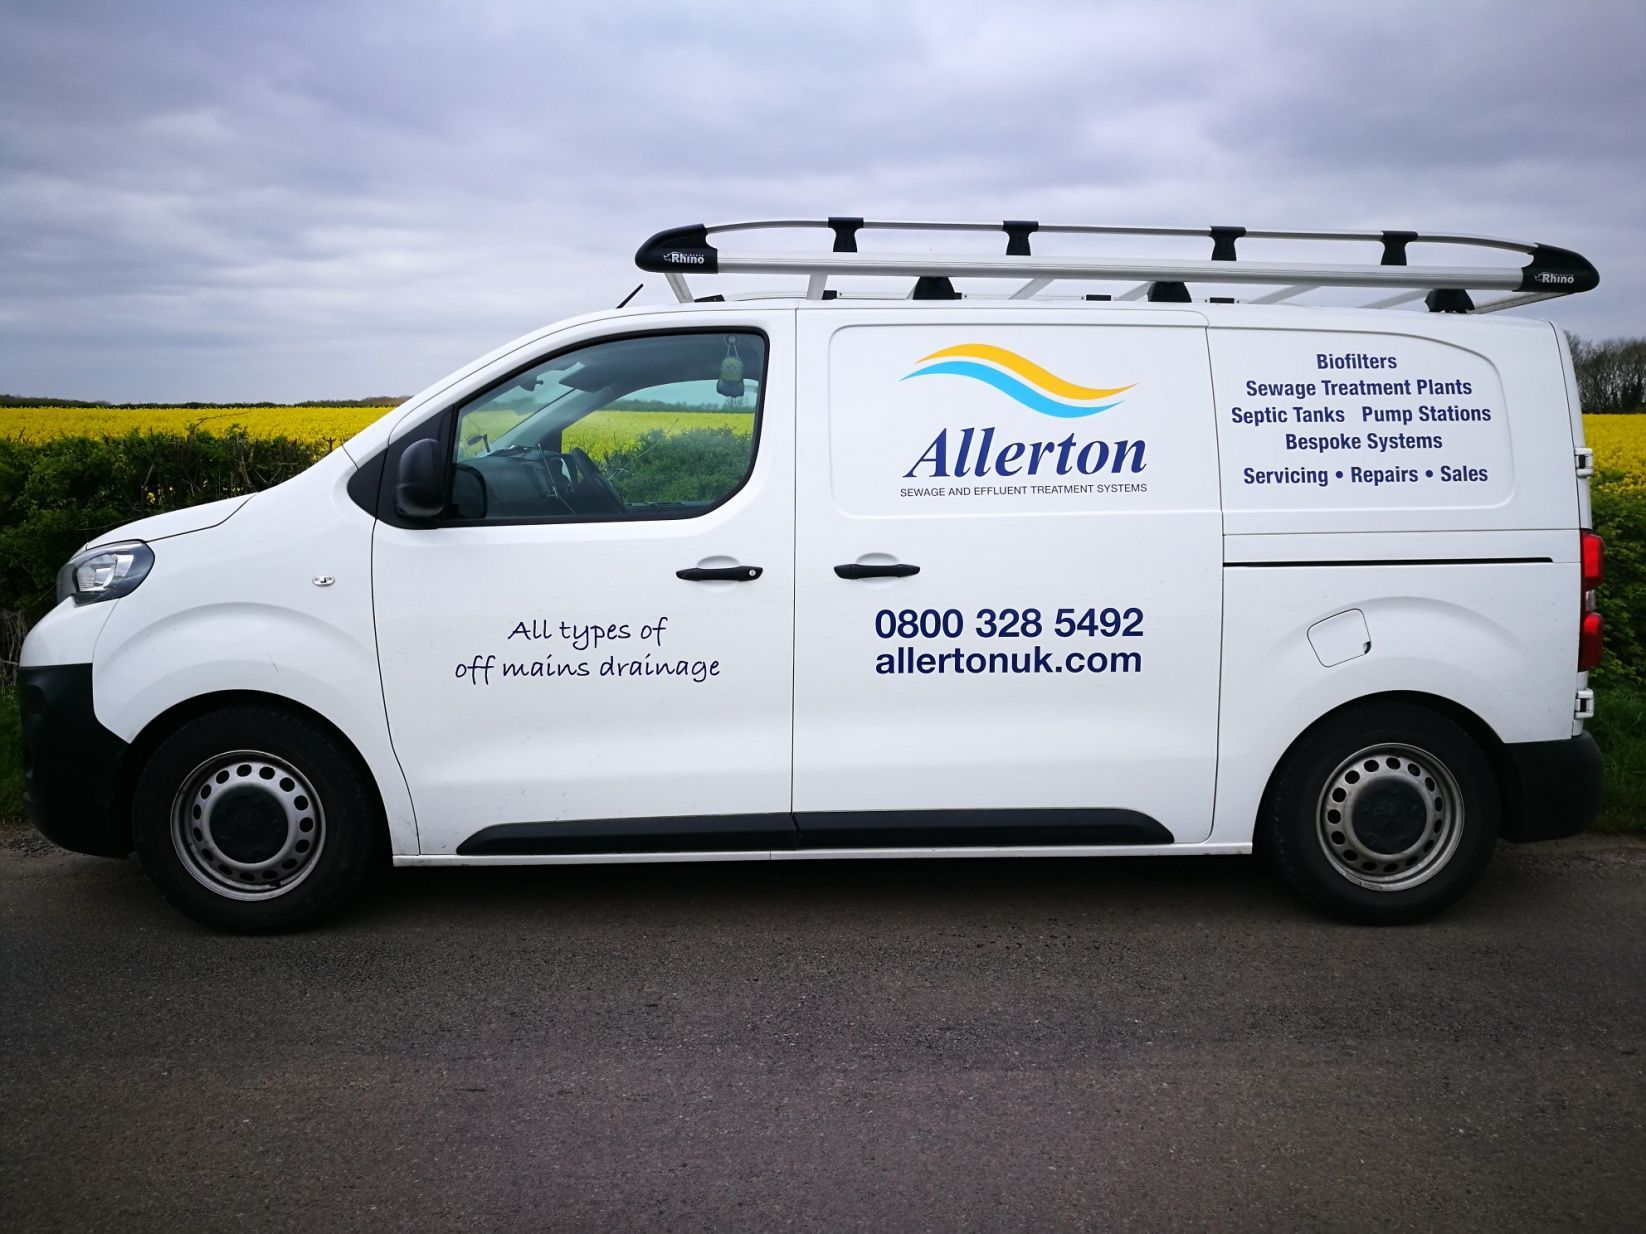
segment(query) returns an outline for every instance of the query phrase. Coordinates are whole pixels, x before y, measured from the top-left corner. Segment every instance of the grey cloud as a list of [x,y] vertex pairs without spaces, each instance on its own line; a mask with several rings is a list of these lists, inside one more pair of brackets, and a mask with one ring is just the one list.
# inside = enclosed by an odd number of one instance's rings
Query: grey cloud
[[290,398],[409,391],[508,337],[556,317],[611,304],[638,281],[632,250],[652,230],[683,221],[841,213],[1245,225],[1418,226],[1546,240],[1586,251],[1603,269],[1600,291],[1546,307],[1559,322],[1593,335],[1646,331],[1640,304],[1643,89],[1636,50],[1646,42],[1646,9],[1608,4],[1016,4],[404,3],[194,4],[163,0],[151,4],[13,4],[0,21],[0,389],[109,398]]

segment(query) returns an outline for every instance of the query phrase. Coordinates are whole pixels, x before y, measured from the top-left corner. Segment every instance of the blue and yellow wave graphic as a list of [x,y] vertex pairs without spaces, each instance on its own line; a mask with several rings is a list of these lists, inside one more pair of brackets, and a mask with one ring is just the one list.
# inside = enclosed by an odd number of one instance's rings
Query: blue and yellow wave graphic
[[943,375],[961,376],[984,382],[1036,412],[1061,418],[1085,417],[1110,409],[1120,401],[1117,396],[1135,387],[1095,388],[1072,383],[1014,352],[991,344],[965,343],[939,350],[921,359],[921,366],[903,378]]

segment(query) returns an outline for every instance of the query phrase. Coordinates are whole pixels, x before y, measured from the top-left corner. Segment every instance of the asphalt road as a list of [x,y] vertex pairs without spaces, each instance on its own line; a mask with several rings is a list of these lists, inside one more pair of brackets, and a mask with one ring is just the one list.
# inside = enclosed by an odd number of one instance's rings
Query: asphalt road
[[1480,888],[1443,921],[1379,932],[1317,921],[1244,859],[806,864],[400,872],[379,895],[325,931],[267,940],[212,936],[165,909],[132,865],[68,856],[13,831],[0,857],[0,1220],[9,1230],[687,1230],[1642,1229],[1646,1200],[1646,843],[1592,839],[1501,851]]

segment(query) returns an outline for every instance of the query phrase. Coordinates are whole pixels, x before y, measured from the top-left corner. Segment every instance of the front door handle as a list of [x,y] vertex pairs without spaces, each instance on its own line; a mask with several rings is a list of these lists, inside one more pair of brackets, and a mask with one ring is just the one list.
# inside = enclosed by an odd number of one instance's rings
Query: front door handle
[[884,577],[902,578],[918,574],[921,567],[906,563],[884,564],[869,564],[851,563],[834,566],[834,571],[839,578],[851,580]]
[[724,567],[692,567],[676,571],[677,578],[688,581],[752,581],[757,579],[763,574],[763,568],[756,566],[737,565]]

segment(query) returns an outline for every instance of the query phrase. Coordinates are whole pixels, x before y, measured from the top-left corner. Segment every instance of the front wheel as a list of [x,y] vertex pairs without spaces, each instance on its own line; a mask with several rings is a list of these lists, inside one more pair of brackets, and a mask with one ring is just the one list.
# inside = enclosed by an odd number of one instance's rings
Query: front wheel
[[164,898],[191,918],[217,929],[240,933],[271,933],[300,929],[319,921],[357,894],[386,863],[387,847],[376,797],[346,746],[335,734],[297,715],[264,706],[223,709],[187,723],[159,745],[140,774],[133,800],[133,839],[144,870]]
[[1388,702],[1350,707],[1328,718],[1303,737],[1283,761],[1263,807],[1258,836],[1260,847],[1294,890],[1319,909],[1346,920],[1370,924],[1407,923],[1429,917],[1450,905],[1472,885],[1488,863],[1497,838],[1500,806],[1497,781],[1487,757],[1466,731],[1447,718],[1415,704]]

